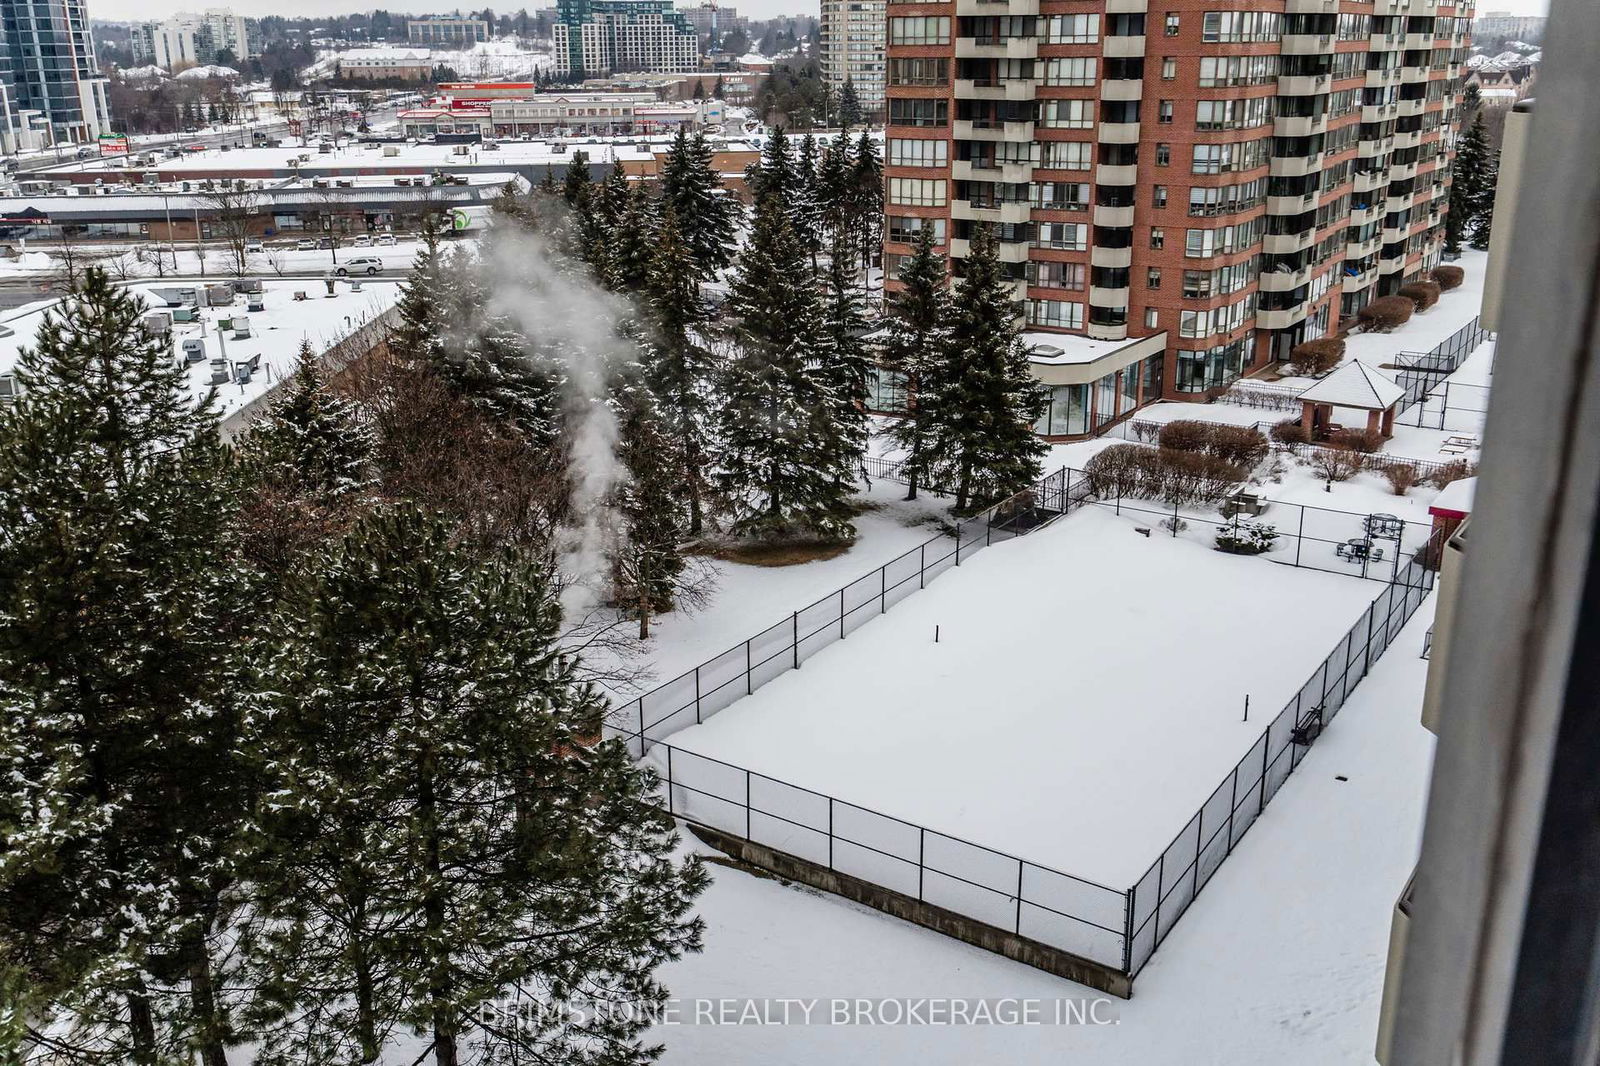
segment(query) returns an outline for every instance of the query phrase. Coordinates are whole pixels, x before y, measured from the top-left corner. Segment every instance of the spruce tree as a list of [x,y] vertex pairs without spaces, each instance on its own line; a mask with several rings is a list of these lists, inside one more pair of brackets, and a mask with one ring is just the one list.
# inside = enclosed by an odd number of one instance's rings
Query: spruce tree
[[629,382],[617,390],[619,455],[628,472],[627,482],[618,488],[614,505],[623,522],[612,555],[614,600],[638,618],[640,640],[648,638],[652,614],[673,608],[677,582],[686,565],[679,547],[681,537],[680,508],[673,495],[677,477],[672,448],[647,389]]
[[693,269],[701,280],[711,280],[732,261],[732,252],[735,242],[737,204],[725,191],[713,165],[713,154],[702,132],[697,132],[692,138],[680,127],[666,158],[660,181],[662,207],[671,209],[676,218],[680,234],[690,251]]
[[510,222],[527,222],[530,218],[529,208],[515,180],[505,182],[491,206],[491,210],[498,220]]
[[235,1034],[218,986],[227,977],[221,958],[244,821],[255,799],[236,744],[245,729],[235,684],[238,648],[251,642],[229,528],[237,501],[234,475],[209,402],[196,403],[166,344],[145,335],[137,298],[93,267],[18,357],[19,399],[0,418],[0,757],[0,817],[5,845],[0,854],[0,969],[25,968],[32,1005],[66,1043],[144,1066],[196,1053],[207,1066],[220,1066]]
[[628,205],[630,184],[621,161],[615,161],[595,196],[595,206],[600,224],[608,233],[616,228]]
[[719,455],[714,479],[737,532],[766,536],[804,536],[837,539],[852,536],[849,501],[861,459],[851,435],[840,419],[840,405],[824,365],[828,347],[827,327],[805,254],[778,196],[762,199],[749,243],[742,255],[728,303],[733,351],[722,372],[718,398]]
[[817,208],[825,238],[830,248],[843,248],[852,267],[854,262],[853,246],[847,243],[850,223],[854,215],[851,186],[854,158],[852,142],[842,130],[823,150],[815,185]]
[[846,129],[862,125],[864,121],[863,111],[852,79],[847,77],[841,90],[839,104],[839,116],[841,128]]
[[775,198],[787,210],[796,182],[795,166],[787,134],[782,126],[777,126],[769,137],[760,158],[746,169],[746,182],[748,191],[759,212],[760,203],[768,198]]
[[536,188],[540,195],[549,198],[553,198],[563,193],[562,185],[555,178],[553,166],[546,165],[543,177]]
[[563,197],[569,208],[580,209],[587,205],[593,191],[593,185],[590,174],[587,153],[581,150],[574,150],[572,154],[567,168],[563,184]]
[[642,183],[628,190],[626,202],[611,232],[609,252],[606,261],[605,281],[610,288],[622,292],[640,292],[646,287],[656,252],[656,232],[655,203]]
[[845,264],[843,249],[836,248],[828,269],[825,315],[828,344],[822,368],[836,411],[839,431],[847,449],[858,456],[866,453],[869,436],[867,417],[869,360],[865,340],[870,328],[864,312],[862,295]]
[[649,278],[649,293],[658,342],[648,349],[644,375],[655,396],[666,435],[675,450],[676,485],[688,514],[688,535],[697,536],[703,532],[705,483],[711,432],[711,392],[716,363],[702,333],[710,314],[701,297],[692,251],[680,231],[675,212],[670,205],[665,208],[657,236],[655,260]]
[[852,215],[850,224],[861,259],[862,271],[869,271],[881,245],[884,204],[884,178],[882,160],[875,142],[864,131],[857,142],[850,180]]
[[794,174],[794,185],[789,204],[792,225],[811,258],[814,272],[817,267],[817,258],[824,246],[821,194],[818,185],[819,155],[817,139],[808,132],[801,140],[795,159]]
[[1445,221],[1445,251],[1452,255],[1459,254],[1462,240],[1474,233],[1477,216],[1482,207],[1483,194],[1490,164],[1490,150],[1482,112],[1479,111],[1460,140],[1454,165]]
[[925,220],[914,243],[912,255],[903,262],[899,275],[900,288],[890,295],[890,332],[885,354],[889,369],[903,376],[906,407],[902,417],[890,425],[889,435],[903,451],[908,490],[906,499],[914,500],[927,475],[930,456],[924,448],[928,432],[926,407],[919,400],[923,379],[944,349],[950,314],[947,264],[935,250],[933,224]]
[[956,511],[963,512],[974,502],[991,502],[1019,492],[1037,479],[1046,446],[1033,429],[1046,408],[1048,393],[1031,374],[1028,350],[1021,339],[1017,307],[997,253],[997,241],[988,226],[978,226],[971,240],[971,253],[953,294],[949,333],[939,354],[922,373],[917,403],[924,408],[926,466],[942,483],[954,486]]
[[1487,250],[1491,244],[1495,198],[1499,175],[1499,151],[1491,151],[1487,156],[1479,189],[1472,205],[1472,220],[1469,237],[1470,247],[1479,250]]
[[687,914],[706,877],[696,861],[675,865],[672,819],[647,803],[655,775],[635,765],[619,740],[592,743],[604,703],[575,677],[575,662],[559,645],[560,617],[545,570],[508,554],[480,560],[456,543],[448,525],[408,507],[367,518],[292,590],[273,629],[285,636],[272,668],[279,684],[267,697],[270,713],[286,722],[268,763],[282,817],[272,823],[279,855],[261,948],[282,975],[274,1053],[287,1062],[369,1062],[390,1030],[424,1033],[435,1066],[455,1066],[463,1060],[643,1063],[652,1056],[638,1042],[646,1019],[615,1010],[582,1024],[563,1014],[534,1020],[497,1011],[497,1004],[560,1006],[569,998],[660,1003],[666,994],[651,974],[662,963],[699,948],[700,922]]

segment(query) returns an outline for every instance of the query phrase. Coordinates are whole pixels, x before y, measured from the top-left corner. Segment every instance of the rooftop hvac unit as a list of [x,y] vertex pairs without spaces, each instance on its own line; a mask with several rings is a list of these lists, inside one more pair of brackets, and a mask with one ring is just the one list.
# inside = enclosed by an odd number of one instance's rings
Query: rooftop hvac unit
[[248,339],[251,335],[249,320],[245,315],[236,315],[231,320],[231,327],[234,339]]
[[227,360],[223,358],[211,358],[210,363],[211,378],[210,383],[214,385],[226,384],[230,381],[231,376]]
[[180,350],[186,363],[197,363],[205,359],[205,341],[200,338],[186,338],[180,341]]
[[264,300],[262,296],[258,294],[250,297],[247,303],[247,311],[254,313],[259,313],[264,311]]

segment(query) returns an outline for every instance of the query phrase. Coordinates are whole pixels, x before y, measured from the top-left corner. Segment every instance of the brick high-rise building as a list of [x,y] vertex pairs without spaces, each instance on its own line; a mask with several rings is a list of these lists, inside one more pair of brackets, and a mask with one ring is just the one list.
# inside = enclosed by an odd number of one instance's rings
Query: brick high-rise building
[[1450,154],[1472,7],[1439,0],[1273,0],[1224,6],[1220,0],[895,0],[889,4],[886,267],[891,275],[923,218],[931,218],[958,272],[974,226],[993,225],[1025,306],[1038,377],[1057,387],[1041,431],[1056,437],[1087,434],[1156,397],[1203,399],[1304,341],[1333,331],[1375,295],[1390,293],[1439,261]]

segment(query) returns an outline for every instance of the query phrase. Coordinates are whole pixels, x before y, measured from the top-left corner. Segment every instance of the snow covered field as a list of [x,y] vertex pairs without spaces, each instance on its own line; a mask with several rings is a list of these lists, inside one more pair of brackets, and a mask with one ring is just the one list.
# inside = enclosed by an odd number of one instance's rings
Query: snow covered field
[[713,885],[696,904],[707,923],[705,952],[669,965],[659,975],[691,1021],[696,1002],[792,997],[821,999],[814,1025],[669,1025],[653,1030],[652,1039],[665,1042],[667,1065],[758,1062],[772,1066],[870,1062],[880,1066],[968,1066],[973,1063],[1043,1066],[1353,1066],[1371,1062],[1393,904],[1416,860],[1433,740],[1418,721],[1427,661],[1418,658],[1433,608],[1426,602],[1185,916],[1141,975],[1134,999],[1107,1006],[1116,1024],[1101,1026],[828,1025],[830,999],[935,997],[1048,1000],[1091,995],[1079,986],[830,895],[713,865]]
[[[1121,890],[1138,879],[1368,605],[1377,590],[1373,584],[1221,554],[1183,538],[1139,536],[1132,521],[1088,507],[1038,534],[989,549],[879,618],[709,721],[672,735],[670,744]],[[1263,649],[1252,634],[1281,620],[1287,635]],[[1247,694],[1255,711],[1249,723],[1242,716]]]

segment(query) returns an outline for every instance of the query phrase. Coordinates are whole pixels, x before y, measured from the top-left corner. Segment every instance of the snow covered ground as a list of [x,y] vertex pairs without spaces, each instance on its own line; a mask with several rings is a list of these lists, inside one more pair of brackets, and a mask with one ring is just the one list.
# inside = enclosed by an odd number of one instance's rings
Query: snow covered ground
[[713,865],[714,882],[696,906],[707,922],[706,951],[664,968],[661,976],[690,1022],[699,1000],[719,1004],[780,997],[819,998],[813,1025],[666,1025],[651,1035],[666,1044],[666,1064],[759,1063],[774,1066],[869,1062],[881,1066],[968,1066],[973,1063],[1048,1066],[1347,1066],[1371,1063],[1392,907],[1416,859],[1433,739],[1418,723],[1426,661],[1418,658],[1432,615],[1432,599],[1424,604],[1139,976],[1134,999],[1102,1006],[1116,1024],[1101,1026],[881,1026],[828,1024],[832,998],[939,997],[989,1001],[1093,996],[1086,989],[830,895]]
[[[360,247],[343,242],[338,250],[296,250],[295,238],[267,240],[260,252],[247,252],[247,273],[271,278],[274,274],[335,271],[353,258],[379,258],[383,263],[381,274],[398,275],[410,270],[421,248],[420,240],[397,241],[395,245]],[[149,252],[160,252],[164,274],[190,278],[208,274],[217,281],[233,277],[231,249],[216,243],[205,246],[203,261],[193,242],[147,243],[138,246]],[[100,265],[116,277],[158,277],[156,264],[136,258],[133,246],[79,245],[75,249],[80,264]],[[53,246],[35,241],[30,249],[11,259],[0,259],[0,275],[28,275],[47,274],[61,270],[61,263],[51,252]]]
[[[673,734],[670,744],[1119,889],[1136,881],[1360,615],[1377,592],[1374,584],[1219,553],[1186,538],[1138,535],[1134,521],[1088,507],[1038,534],[988,549],[859,630],[705,723]],[[1292,622],[1293,636],[1262,652],[1249,619]],[[1242,718],[1246,694],[1255,710],[1249,722]]]

